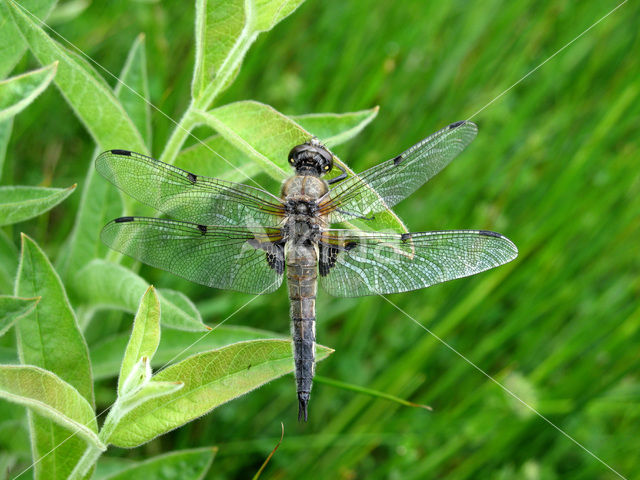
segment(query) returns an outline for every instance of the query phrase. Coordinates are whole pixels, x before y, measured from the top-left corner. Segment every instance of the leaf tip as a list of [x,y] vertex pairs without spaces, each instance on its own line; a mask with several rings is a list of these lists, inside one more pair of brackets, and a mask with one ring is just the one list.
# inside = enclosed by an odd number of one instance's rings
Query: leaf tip
[[77,183],[72,184],[71,186],[67,187],[67,190],[72,191],[76,189],[77,185]]

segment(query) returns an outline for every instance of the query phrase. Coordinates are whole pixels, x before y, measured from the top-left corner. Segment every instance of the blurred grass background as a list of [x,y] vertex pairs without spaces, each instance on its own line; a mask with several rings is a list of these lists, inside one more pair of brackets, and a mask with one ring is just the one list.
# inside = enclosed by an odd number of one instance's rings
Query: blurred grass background
[[[474,277],[391,297],[394,302],[627,478],[640,478],[640,375],[640,275],[640,175],[639,167],[640,65],[639,6],[631,1],[473,119],[480,127],[479,137],[460,158],[396,209],[412,231],[466,228],[494,229],[510,237],[520,248],[520,257],[509,265]],[[313,391],[309,424],[297,424],[294,382],[289,376],[220,408],[204,418],[133,451],[113,450],[109,455],[140,458],[174,449],[210,445],[220,447],[209,478],[246,478],[254,473],[276,442],[283,422],[286,437],[262,478],[389,478],[610,479],[614,474],[381,298],[337,299],[322,295],[318,302],[318,340],[337,351],[318,366],[317,374],[373,388],[434,407],[434,412],[410,408],[317,383]],[[245,99],[261,100],[288,114],[353,111],[380,105],[379,117],[358,138],[334,150],[357,171],[393,156],[444,125],[468,117],[614,7],[618,2],[522,1],[379,2],[331,0],[310,0],[251,49],[238,79],[216,104]],[[53,21],[52,26],[112,72],[118,72],[137,33],[146,33],[152,103],[177,120],[188,103],[193,60],[193,6],[182,2],[94,2],[74,21]],[[95,147],[55,88],[51,88],[16,119],[3,183],[63,186],[82,181]],[[177,287],[195,300],[208,322],[219,322],[251,297],[200,287],[145,267],[141,273],[155,285]],[[290,327],[285,290],[253,301],[228,322],[286,333]],[[49,215],[20,225],[53,256],[70,231],[80,195],[76,194]],[[158,155],[173,125],[156,112],[154,119],[154,154]],[[99,323],[88,332],[90,341],[101,337]],[[36,64],[28,55],[16,71]]]

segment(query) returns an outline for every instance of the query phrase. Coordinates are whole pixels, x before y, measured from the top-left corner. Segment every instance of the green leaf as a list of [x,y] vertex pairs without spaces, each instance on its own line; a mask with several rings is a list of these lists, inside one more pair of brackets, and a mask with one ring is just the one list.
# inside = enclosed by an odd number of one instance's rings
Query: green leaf
[[4,295],[0,295],[0,336],[4,335],[9,328],[13,325],[16,320],[29,313],[33,309],[40,299],[41,298],[24,298]]
[[13,120],[9,119],[0,123],[0,179],[2,178],[7,149],[11,135],[12,131],[13,124]]
[[184,385],[182,382],[169,382],[149,381],[146,383],[140,385],[138,389],[128,392],[131,394],[122,400],[118,407],[119,412],[123,415],[136,408],[140,405],[154,399],[165,397],[170,394],[178,391],[182,389]]
[[[95,259],[74,276],[75,290],[83,303],[95,308],[111,308],[126,311],[132,313],[138,309],[138,302],[149,286],[146,281],[125,267],[100,259]],[[168,327],[191,331],[203,331],[208,330],[196,309],[184,310],[185,306],[184,299],[177,304],[159,294],[162,314],[162,325]],[[167,295],[175,299],[177,294]]]
[[[135,447],[207,413],[217,407],[293,370],[293,360],[290,340],[255,340],[235,344],[216,350],[194,355],[161,371],[153,377],[157,381],[184,381],[184,387],[176,393],[145,403],[122,417],[110,437],[110,442],[119,447]],[[317,345],[317,361],[325,358],[333,351],[329,348]]]
[[196,54],[194,74],[192,82],[192,95],[205,109],[223,89],[229,86],[237,74],[247,51],[260,33],[269,30],[291,13],[304,1],[302,0],[234,0],[222,2],[211,0],[196,0]]
[[35,366],[11,365],[0,365],[0,397],[25,406],[37,412],[41,415],[70,430],[86,441],[103,450],[107,449],[98,438],[98,431],[96,418],[92,407],[75,388],[51,372]]
[[123,107],[106,84],[90,65],[80,56],[67,50],[51,38],[13,2],[9,2],[9,9],[17,26],[27,42],[32,52],[41,64],[48,64],[59,60],[58,70],[55,80],[56,85],[99,146],[104,150],[123,146],[143,153],[147,152],[143,139]]
[[320,139],[322,143],[329,147],[333,147],[349,140],[358,134],[370,123],[375,119],[379,110],[379,106],[374,108],[355,112],[340,113],[322,113],[291,116],[289,117],[304,129]]
[[28,106],[31,102],[45,90],[56,74],[57,62],[51,63],[51,65],[16,76],[0,82],[0,123],[11,118]]
[[[146,53],[145,46],[145,37],[143,33],[137,36],[130,49],[123,68],[119,76],[119,81],[116,85],[114,92],[116,96],[120,101],[139,132],[141,132],[143,139],[149,151],[152,143],[151,116],[149,102],[149,96]],[[129,88],[124,87],[125,84]]]
[[0,291],[5,292],[13,292],[14,288],[15,275],[16,275],[19,253],[16,247],[4,231],[0,230]]
[[[277,180],[281,180],[290,175],[291,170],[287,160],[290,149],[294,146],[307,141],[313,136],[294,121],[267,105],[253,101],[242,101],[223,106],[201,114],[202,120],[217,131],[231,143],[260,165],[265,172]],[[351,224],[366,230],[391,230],[405,234],[408,230],[392,210],[388,209],[376,215],[375,220],[364,222],[356,219]],[[334,163],[341,166],[350,176],[356,174],[334,155]],[[335,171],[329,178],[339,174]]]
[[72,309],[61,281],[45,254],[32,239],[23,234],[21,257],[16,282],[15,295],[22,297],[43,297],[33,310],[16,324],[19,338],[20,358],[22,362],[42,367],[52,372],[75,387],[89,402],[93,404],[93,387],[87,347],[84,339],[78,327],[74,311]]
[[[154,368],[160,368],[165,366],[169,363],[174,363],[194,354],[226,346],[230,344],[249,340],[279,338],[283,336],[272,332],[245,327],[222,325],[204,335],[200,332],[190,332],[179,330],[167,329],[162,332],[160,343],[151,364]],[[112,336],[101,342],[91,347],[90,352],[94,378],[98,380],[117,376],[120,365],[120,360],[128,343],[129,333],[127,332]]]
[[[214,135],[181,151],[174,164],[179,167],[198,174],[238,182],[244,182],[262,172],[260,165],[219,135]],[[337,114],[331,113],[291,116],[300,126],[319,138],[327,145],[334,146],[350,139],[358,133],[376,117],[378,111],[378,107],[367,110]],[[257,135],[269,135],[269,131],[260,131]],[[260,141],[258,136],[254,141]]]
[[134,320],[131,336],[127,346],[120,370],[118,385],[118,393],[122,395],[122,385],[129,375],[135,364],[139,362],[142,357],[147,357],[150,361],[153,357],[158,347],[160,340],[160,305],[158,297],[154,288],[150,286],[143,296]]
[[12,186],[0,187],[0,226],[16,223],[30,219],[39,215],[55,207],[69,196],[75,190],[76,186],[75,184],[67,188],[53,188],[22,186]]
[[[0,78],[4,78],[11,72],[26,50],[27,46],[14,22],[11,19],[9,8],[6,1],[2,0],[0,3],[0,45],[2,45],[2,53],[0,56]],[[46,20],[49,14],[57,2],[54,0],[21,0],[20,5],[25,9],[29,11],[42,20]]]
[[[71,273],[75,273],[95,258],[103,258],[109,249],[100,241],[100,231],[109,220],[123,214],[123,201],[120,192],[96,172],[93,160],[101,151],[98,147],[93,155],[83,184],[82,197],[73,230],[57,264],[59,271],[64,278],[68,278]],[[115,89],[116,98],[121,99],[124,108],[145,139],[148,147],[151,143],[149,104],[126,88],[121,88],[123,83],[131,87],[148,101],[148,93],[144,36],[140,34],[131,47]]]
[[181,450],[153,457],[145,461],[126,468],[104,478],[101,480],[130,480],[134,479],[157,480],[198,480],[202,479],[209,469],[217,451],[217,447],[210,447],[187,450]]
[[[86,344],[77,324],[76,319],[60,279],[42,250],[28,236],[22,235],[22,252],[16,282],[15,295],[23,297],[43,297],[33,310],[15,324],[20,361],[24,364],[29,364],[46,369],[74,387],[93,406],[93,386]],[[59,426],[49,419],[34,413],[29,415],[33,460],[36,464],[35,473],[37,479],[51,478],[49,472],[56,472],[56,478],[63,478],[71,472],[84,451],[85,443],[81,438],[75,437],[69,438],[69,431]]]

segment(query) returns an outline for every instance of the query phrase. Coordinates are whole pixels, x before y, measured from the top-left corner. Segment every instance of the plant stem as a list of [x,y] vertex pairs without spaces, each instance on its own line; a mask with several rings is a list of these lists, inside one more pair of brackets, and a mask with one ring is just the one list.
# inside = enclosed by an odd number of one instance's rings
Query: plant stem
[[174,129],[160,157],[160,161],[171,164],[172,165],[187,137],[198,122],[198,115],[196,115],[197,109],[196,102],[193,98],[179,122]]
[[69,476],[67,480],[80,480],[84,478],[92,467],[97,461],[103,452],[102,450],[93,445],[88,445],[85,451],[80,459]]

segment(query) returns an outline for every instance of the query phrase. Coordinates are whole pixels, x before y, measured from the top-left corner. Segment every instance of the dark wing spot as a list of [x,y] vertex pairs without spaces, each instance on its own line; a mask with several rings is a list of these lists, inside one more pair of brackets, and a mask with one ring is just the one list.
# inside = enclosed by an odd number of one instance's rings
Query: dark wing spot
[[197,176],[195,174],[188,172],[187,175],[188,180],[193,184],[195,184],[197,180]]
[[359,245],[355,242],[349,242],[341,246],[327,244],[320,242],[319,245],[319,274],[322,276],[326,276],[335,265],[338,259],[338,255],[342,252],[352,250]]
[[394,158],[393,157],[393,162],[395,166],[399,165],[403,159],[402,155],[399,155]]
[[198,224],[200,225],[197,226],[200,231],[203,235],[207,233],[208,227],[205,225]]
[[271,243],[269,244],[263,244],[263,247],[266,251],[266,255],[267,261],[270,267],[279,275],[283,274],[285,265],[284,250],[283,244],[279,243]]
[[465,123],[465,121],[460,121],[453,123],[449,125],[449,129],[453,129],[456,128]]
[[339,251],[338,247],[329,244],[319,243],[319,272],[320,276],[327,276],[331,269],[335,265]]
[[493,237],[500,238],[503,236],[500,234],[495,232],[483,230],[481,230],[477,232],[480,235],[488,236]]
[[123,217],[117,218],[113,221],[116,223],[119,223],[130,222],[134,221],[134,217],[128,216],[127,217]]
[[116,149],[112,149],[111,152],[112,154],[128,156],[131,156],[131,151]]
[[411,239],[412,234],[410,233],[403,233],[401,236],[401,240],[402,242],[406,242],[407,240]]

